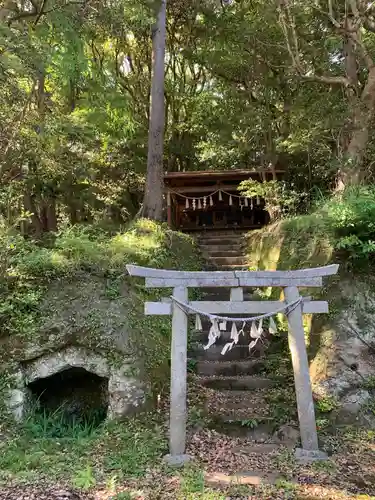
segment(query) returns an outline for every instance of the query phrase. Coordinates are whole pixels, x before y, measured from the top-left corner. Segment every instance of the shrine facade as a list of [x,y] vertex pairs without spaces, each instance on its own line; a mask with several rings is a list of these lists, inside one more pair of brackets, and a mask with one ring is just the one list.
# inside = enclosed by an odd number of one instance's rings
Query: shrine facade
[[172,172],[165,174],[164,179],[167,204],[167,220],[170,227],[184,231],[239,228],[248,230],[260,228],[269,222],[269,215],[265,208],[265,200],[259,197],[249,198],[241,195],[238,189],[240,182],[250,179],[259,180],[271,180],[279,177],[283,171],[263,171],[261,176],[258,171],[242,170],[225,171]]

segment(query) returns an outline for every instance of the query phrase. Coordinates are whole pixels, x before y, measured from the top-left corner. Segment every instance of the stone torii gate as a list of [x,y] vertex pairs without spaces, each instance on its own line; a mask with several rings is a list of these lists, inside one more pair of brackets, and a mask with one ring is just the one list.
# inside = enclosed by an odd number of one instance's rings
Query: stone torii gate
[[[292,271],[241,271],[191,272],[172,270],[163,270],[127,265],[127,270],[130,275],[145,278],[145,288],[173,288],[172,300],[166,301],[145,303],[145,315],[172,315],[171,366],[170,421],[170,454],[165,458],[170,465],[180,465],[190,458],[185,454],[187,413],[186,409],[188,313],[195,314],[194,310],[212,314],[265,314],[280,310],[285,306],[288,323],[288,338],[293,367],[302,447],[296,451],[296,457],[309,460],[326,458],[325,454],[319,451],[312,391],[302,317],[302,313],[328,313],[328,302],[322,301],[302,300],[298,287],[322,287],[322,277],[337,274],[338,264],[318,268]],[[188,301],[188,289],[197,287],[227,287],[231,288],[230,301]],[[285,301],[243,301],[243,287],[283,287]],[[297,304],[287,310],[288,304]],[[186,310],[180,304],[186,304]]]

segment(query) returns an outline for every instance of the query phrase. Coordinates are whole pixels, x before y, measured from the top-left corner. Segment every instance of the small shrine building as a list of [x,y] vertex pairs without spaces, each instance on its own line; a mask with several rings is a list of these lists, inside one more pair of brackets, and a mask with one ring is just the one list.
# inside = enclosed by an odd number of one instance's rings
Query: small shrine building
[[242,181],[250,179],[261,181],[279,178],[283,171],[262,171],[238,170],[228,171],[206,171],[172,172],[165,174],[164,179],[167,204],[167,220],[170,227],[183,231],[188,231],[218,229],[254,229],[262,227],[269,222],[269,215],[265,208],[265,200],[259,197],[249,198],[242,196],[238,190],[239,185]]

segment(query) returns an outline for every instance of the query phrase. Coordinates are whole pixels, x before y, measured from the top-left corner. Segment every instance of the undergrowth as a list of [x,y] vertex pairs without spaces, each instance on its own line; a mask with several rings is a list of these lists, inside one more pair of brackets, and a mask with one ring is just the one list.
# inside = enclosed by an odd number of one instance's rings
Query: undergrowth
[[[116,234],[106,232],[102,229],[79,225],[66,228],[45,242],[37,243],[25,239],[10,228],[0,227],[0,292],[3,298],[0,306],[1,336],[9,338],[16,336],[18,340],[14,356],[19,356],[19,345],[26,341],[37,343],[43,321],[54,313],[58,314],[64,309],[66,298],[59,295],[65,284],[74,283],[77,291],[81,287],[83,294],[87,283],[96,279],[104,284],[105,299],[117,303],[127,310],[126,317],[115,318],[121,326],[126,321],[130,336],[129,349],[144,359],[145,375],[157,391],[163,390],[169,369],[170,318],[144,317],[143,304],[145,300],[157,300],[163,295],[168,295],[168,290],[145,291],[142,281],[127,276],[125,264],[133,263],[150,267],[189,270],[200,270],[201,263],[193,240],[186,235],[172,231],[165,225],[146,220],[138,220]],[[104,321],[101,311],[97,311],[88,296],[87,307],[93,309],[86,314],[81,330],[88,333],[85,337],[85,342],[96,347],[109,347],[115,359],[115,350],[103,343],[109,339],[102,330],[108,328]],[[56,291],[52,301],[50,295],[51,289]],[[7,361],[12,358],[12,352],[7,352]],[[107,321],[111,312],[107,311]]]
[[254,268],[283,269],[292,269],[324,265],[340,256],[341,263],[360,269],[373,263],[375,252],[375,186],[370,186],[349,188],[345,191],[330,198],[317,201],[315,209],[310,214],[283,219],[259,231],[249,233],[249,252],[250,266]]
[[89,437],[95,434],[102,425],[106,417],[105,411],[99,409],[92,410],[90,413],[76,416],[66,411],[64,404],[55,410],[39,409],[35,404],[29,411],[22,424],[22,430],[32,438],[65,438],[69,437],[73,439],[79,439],[85,437]]
[[143,477],[149,468],[156,465],[166,451],[166,445],[160,417],[155,414],[147,414],[140,417],[127,419],[122,422],[108,423],[95,427],[87,422],[69,423],[65,422],[61,414],[56,414],[52,417],[45,414],[37,415],[33,413],[25,423],[14,428],[13,433],[7,436],[7,441],[0,444],[0,482],[8,484],[12,481],[31,481],[35,479],[52,481],[63,479],[80,488],[86,489],[111,477],[121,481],[131,477]]

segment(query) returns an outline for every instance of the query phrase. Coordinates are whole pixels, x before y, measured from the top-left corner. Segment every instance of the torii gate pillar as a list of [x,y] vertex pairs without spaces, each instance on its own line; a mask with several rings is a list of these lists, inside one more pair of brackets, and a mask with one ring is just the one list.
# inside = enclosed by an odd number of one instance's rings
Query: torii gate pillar
[[[238,271],[192,272],[153,269],[127,265],[127,269],[130,275],[146,278],[146,288],[173,288],[173,297],[187,306],[188,311],[197,310],[212,314],[241,314],[270,313],[296,301],[300,298],[298,287],[322,287],[322,277],[337,274],[338,264],[319,268],[294,271]],[[170,453],[165,458],[170,465],[181,465],[189,459],[185,452],[187,411],[186,410],[187,388],[187,348],[188,314],[174,302],[145,302],[145,315],[172,315],[171,366],[170,427]],[[328,313],[328,302],[310,300],[301,302],[287,313],[289,331],[288,338],[293,366],[302,448],[296,450],[296,458],[303,460],[319,460],[327,458],[324,452],[319,451],[313,399],[302,317],[302,313]],[[188,287],[231,287],[231,301],[213,302],[188,302]],[[243,301],[242,287],[283,287],[286,302],[272,301]]]

